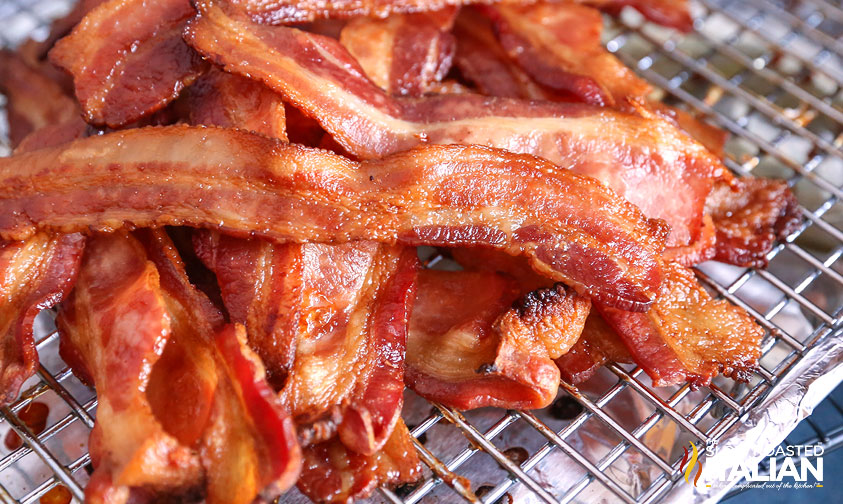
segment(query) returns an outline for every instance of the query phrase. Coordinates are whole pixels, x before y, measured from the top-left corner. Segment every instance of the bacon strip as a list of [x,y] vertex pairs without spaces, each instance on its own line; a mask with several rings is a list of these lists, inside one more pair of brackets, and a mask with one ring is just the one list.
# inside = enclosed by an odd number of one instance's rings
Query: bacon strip
[[217,274],[224,300],[234,321],[246,324],[252,346],[265,358],[274,382],[284,385],[280,396],[295,418],[305,443],[325,440],[337,433],[346,445],[358,453],[372,454],[386,442],[399,415],[403,400],[403,361],[409,303],[414,287],[416,258],[414,250],[368,242],[339,245],[307,244],[278,245],[261,240],[244,240],[205,232],[196,239],[197,253],[207,266]]
[[259,82],[236,75],[226,73],[213,67],[198,79],[189,89],[188,97],[189,119],[191,124],[211,126],[232,127],[248,130],[285,141],[287,140],[286,130],[285,107],[279,95]]
[[[518,283],[506,277],[486,272],[455,272],[424,270],[420,275],[408,340],[406,381],[409,387],[424,397],[462,410],[488,406],[531,409],[546,407],[556,396],[559,373],[549,356],[541,334],[544,324],[567,333],[571,345],[579,335],[590,305],[588,301],[566,292],[562,286],[544,291],[545,300],[537,295],[510,307],[520,294]],[[568,324],[559,324],[545,311],[548,307],[556,316],[567,319]]]
[[[284,24],[306,22],[321,18],[339,18],[362,16],[384,18],[390,15],[426,11],[436,11],[452,6],[460,6],[476,4],[515,4],[531,3],[535,0],[456,0],[300,0],[293,2],[289,0],[226,0],[235,10],[244,13],[256,21],[267,24]],[[687,0],[567,0],[597,6],[615,14],[624,6],[630,6],[638,10],[650,20],[685,31],[692,30],[692,20],[688,11]]]
[[38,361],[33,332],[34,319],[41,309],[52,307],[66,296],[75,282],[85,240],[80,234],[64,235],[51,235],[39,233],[23,242],[0,242],[0,323],[0,404],[8,404],[16,398],[24,381],[35,373]]
[[515,255],[526,254],[539,273],[573,287],[606,304],[628,309],[643,309],[651,303],[660,284],[663,224],[644,218],[638,210],[598,182],[558,168],[538,158],[478,147],[430,146],[359,164],[328,152],[287,145],[241,131],[177,126],[128,130],[80,140],[66,146],[0,159],[0,238],[22,239],[43,228],[64,231],[117,228],[127,223],[137,226],[191,225],[257,234],[277,241],[326,242],[369,240],[410,245],[487,245]]
[[449,33],[457,10],[452,8],[436,12],[394,15],[384,19],[374,19],[362,17],[351,20],[342,30],[339,40],[363,68],[367,76],[381,88],[392,94],[401,95],[420,96],[431,89],[432,84],[441,81],[450,68],[455,48],[454,37]]
[[699,285],[692,271],[677,264],[665,263],[666,276],[662,294],[647,313],[631,313],[595,304],[604,320],[613,327],[628,349],[634,360],[651,378],[655,386],[673,385],[687,381],[695,385],[707,385],[718,372],[744,382],[757,366],[760,355],[760,342],[765,332],[744,310],[724,300],[713,300],[705,289]]
[[173,325],[173,335],[161,359],[153,369],[147,394],[155,411],[169,417],[161,423],[181,442],[199,452],[206,475],[206,502],[251,504],[257,497],[269,501],[280,495],[296,481],[301,460],[293,423],[264,378],[265,372],[259,360],[246,345],[242,326],[223,326],[222,317],[205,296],[189,283],[182,261],[168,236],[161,230],[143,230],[138,233],[160,274],[162,290]]
[[347,503],[368,497],[375,488],[386,485],[396,485],[415,482],[422,475],[418,456],[403,420],[399,419],[389,439],[380,451],[372,455],[361,455],[348,449],[336,439],[310,446],[304,449],[304,467],[297,485],[299,490],[313,501],[321,503]]
[[601,366],[608,362],[625,363],[631,363],[632,359],[628,351],[613,329],[596,313],[592,311],[587,318],[581,336],[576,343],[568,352],[556,359],[556,363],[560,371],[562,379],[571,384],[579,384],[591,378]]
[[263,26],[230,18],[218,7],[202,3],[199,16],[189,23],[185,38],[205,56],[225,65],[226,70],[249,75],[265,83],[317,120],[347,151],[361,158],[375,158],[425,142],[441,144],[478,144],[538,155],[572,170],[599,179],[640,207],[647,216],[666,220],[672,229],[669,246],[687,245],[698,237],[702,224],[704,203],[715,178],[726,177],[725,167],[699,145],[665,121],[651,114],[647,117],[577,104],[535,102],[470,95],[445,95],[414,99],[389,96],[367,79],[355,61],[336,40],[290,28]]
[[723,184],[718,184],[707,201],[707,210],[712,216],[716,230],[717,243],[715,259],[735,265],[749,267],[767,267],[767,256],[777,239],[783,239],[795,231],[801,223],[797,200],[788,187],[785,181],[748,177],[739,179],[733,187]]
[[573,4],[538,4],[529,6],[498,6],[485,9],[495,22],[495,27],[498,37],[508,54],[540,84],[553,89],[571,94],[583,102],[601,106],[623,105],[629,99],[641,99],[651,92],[651,87],[603,47],[601,40],[603,21],[599,12],[589,7]]
[[76,94],[88,123],[118,128],[161,109],[178,96],[180,91],[200,74],[203,66],[201,60],[183,41],[182,34],[186,20],[195,13],[188,0],[109,0],[90,11],[66,38],[59,40],[50,52],[50,60],[73,75]]
[[92,380],[98,395],[97,420],[88,444],[95,470],[85,491],[87,502],[127,502],[134,488],[176,494],[189,489],[199,481],[201,469],[197,456],[167,433],[156,419],[145,395],[150,370],[159,358],[173,331],[160,288],[157,271],[138,242],[123,232],[112,235],[97,235],[89,241],[76,286],[67,301],[62,303],[57,321],[61,336],[61,354],[82,377]]
[[7,96],[7,110],[9,125],[9,137],[12,147],[18,146],[30,133],[47,126],[64,123],[77,117],[79,112],[75,102],[65,94],[61,87],[38,69],[25,62],[21,57],[9,51],[1,50],[0,55],[0,91]]
[[551,100],[555,98],[554,93],[538,84],[517,65],[512,60],[497,40],[490,21],[473,8],[463,8],[457,17],[453,31],[457,41],[454,62],[462,77],[470,81],[480,93],[490,96],[542,100]]

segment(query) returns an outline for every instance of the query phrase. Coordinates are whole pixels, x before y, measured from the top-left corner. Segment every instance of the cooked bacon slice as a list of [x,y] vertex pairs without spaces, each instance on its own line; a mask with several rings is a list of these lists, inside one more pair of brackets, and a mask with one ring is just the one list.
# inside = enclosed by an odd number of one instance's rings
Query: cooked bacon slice
[[650,21],[685,32],[690,32],[693,28],[693,21],[689,9],[688,0],[576,0],[579,2],[599,8],[609,13],[616,14],[625,6],[633,7],[644,15]]
[[242,131],[179,126],[127,130],[76,141],[65,146],[0,159],[0,238],[22,239],[43,228],[65,232],[133,226],[190,225],[258,235],[279,241],[334,242],[369,240],[410,245],[458,246],[487,245],[515,255],[526,254],[539,272],[609,305],[635,310],[645,309],[653,300],[661,282],[661,253],[665,230],[663,223],[644,218],[640,211],[597,181],[565,171],[539,158],[474,146],[428,146],[359,164],[328,152],[289,145]]
[[[514,4],[532,3],[536,0],[355,0],[333,0],[329,1],[311,0],[227,0],[234,10],[244,13],[256,21],[267,24],[281,24],[298,23],[323,18],[342,18],[360,16],[384,18],[393,14],[397,14],[440,10],[450,6],[460,6],[476,4]],[[692,20],[688,11],[687,0],[567,0],[596,6],[610,12],[617,13],[623,6],[630,6],[638,10],[649,19],[658,23],[685,31],[690,31],[692,27]]]
[[147,394],[157,414],[170,417],[162,421],[166,429],[183,443],[199,451],[205,472],[206,503],[252,503],[257,497],[269,501],[280,495],[295,482],[299,470],[300,454],[292,421],[265,380],[263,365],[246,345],[243,327],[224,326],[222,317],[210,301],[188,281],[184,264],[164,230],[142,230],[138,233],[159,272],[161,285],[173,328],[173,336],[152,371]]
[[23,242],[0,242],[0,323],[0,404],[7,404],[16,398],[24,381],[35,373],[38,361],[33,332],[34,319],[41,309],[52,307],[66,296],[75,282],[85,240],[80,234],[54,235],[39,233]]
[[496,37],[490,21],[473,8],[465,8],[460,11],[452,31],[457,41],[454,63],[463,78],[471,82],[481,94],[490,96],[544,100],[555,99],[554,93],[538,84],[515,63],[501,46]]
[[658,102],[649,101],[646,106],[651,110],[672,123],[681,129],[704,146],[713,154],[720,159],[724,157],[725,144],[728,139],[729,135],[725,130],[704,122],[687,111]]
[[390,486],[415,482],[421,475],[419,459],[404,421],[399,419],[388,441],[377,453],[370,455],[358,454],[348,449],[336,439],[306,447],[303,451],[304,464],[301,476],[297,484],[299,490],[314,502],[346,504],[358,499],[365,499],[377,486]]
[[586,321],[580,338],[568,352],[556,359],[556,363],[560,371],[562,379],[571,384],[579,384],[591,378],[600,366],[608,362],[625,363],[631,363],[632,359],[628,351],[613,329],[595,312],[591,312]]
[[647,313],[632,313],[596,305],[601,316],[615,330],[630,352],[634,360],[651,378],[655,386],[673,385],[687,381],[695,385],[707,385],[718,372],[744,382],[757,366],[760,355],[760,342],[765,332],[744,310],[724,300],[714,300],[698,282],[692,270],[673,263],[665,263],[666,274],[662,295]]
[[507,338],[537,338],[545,347],[550,358],[556,358],[567,352],[576,341],[590,309],[590,302],[586,299],[567,292],[564,287],[536,273],[523,258],[510,256],[492,249],[482,248],[457,248],[450,251],[453,258],[467,270],[498,274],[502,274],[516,281],[518,288],[517,299],[510,298],[506,293],[504,301],[505,311],[500,312],[499,329],[505,332]]
[[64,93],[60,85],[52,80],[41,71],[27,63],[19,55],[3,49],[0,53],[0,91],[7,96],[7,110],[9,125],[9,137],[12,147],[16,147],[29,134],[46,126],[64,123],[78,116],[79,111],[74,101]]
[[495,21],[495,28],[501,43],[511,57],[539,83],[552,89],[569,93],[584,102],[604,106],[612,106],[625,103],[629,99],[640,99],[650,93],[651,87],[602,46],[601,37],[603,21],[599,12],[586,5],[564,4],[540,4],[528,6],[498,6],[485,9]]
[[652,114],[644,116],[578,104],[537,102],[469,95],[442,95],[415,99],[389,96],[369,80],[351,56],[336,40],[286,27],[263,26],[228,17],[221,8],[207,4],[200,7],[201,14],[189,23],[185,38],[204,55],[223,64],[228,71],[250,75],[268,85],[317,120],[347,151],[361,158],[377,158],[424,142],[442,144],[478,144],[538,155],[574,171],[597,178],[640,207],[647,216],[666,220],[671,227],[669,246],[683,246],[699,237],[705,200],[715,179],[728,174],[719,160],[667,122]]
[[251,346],[267,361],[274,382],[282,384],[281,397],[295,418],[305,443],[326,440],[338,431],[343,442],[357,453],[372,454],[386,442],[399,415],[403,398],[403,361],[408,313],[414,285],[416,258],[414,250],[368,242],[355,242],[341,245],[299,244],[278,245],[262,240],[246,240],[204,232],[196,241],[197,254],[218,277],[225,303],[234,321],[247,324]]
[[748,177],[738,179],[734,187],[724,184],[718,184],[707,201],[707,210],[712,216],[716,230],[716,260],[740,266],[751,267],[766,267],[768,262],[767,256],[777,239],[783,239],[796,230],[801,223],[797,200],[788,187],[786,181]]
[[502,275],[486,272],[456,272],[424,270],[420,274],[407,344],[406,381],[409,387],[424,397],[462,410],[488,406],[531,409],[547,406],[556,396],[559,374],[538,332],[543,324],[543,309],[553,307],[573,322],[563,329],[569,332],[570,345],[578,337],[588,310],[589,302],[566,292],[562,286],[546,292],[555,299],[532,298],[532,303],[510,307],[520,294],[518,283]]
[[189,0],[109,0],[90,11],[66,38],[59,40],[50,52],[50,60],[73,75],[76,94],[88,122],[100,126],[121,127],[161,109],[178,96],[179,92],[199,75],[203,66],[201,60],[183,41],[182,34],[186,20],[195,13]]
[[75,289],[61,306],[57,322],[61,335],[61,354],[83,378],[91,379],[98,393],[97,420],[88,444],[95,470],[86,489],[86,501],[107,503],[128,502],[133,488],[171,493],[187,490],[197,483],[202,473],[197,455],[165,431],[154,415],[145,394],[150,370],[159,358],[173,330],[160,287],[157,271],[138,242],[123,232],[110,235],[98,235],[89,240]]
[[456,14],[456,9],[450,8],[442,11],[412,14],[397,14],[385,19],[376,19],[361,17],[353,19],[342,29],[339,40],[363,68],[367,76],[381,88],[392,94],[418,96],[430,91],[432,84],[441,81],[450,68],[455,48],[454,38],[449,32]]
[[190,124],[211,126],[232,127],[248,130],[287,141],[286,129],[285,106],[279,95],[259,82],[213,68],[203,75],[189,88],[188,103]]

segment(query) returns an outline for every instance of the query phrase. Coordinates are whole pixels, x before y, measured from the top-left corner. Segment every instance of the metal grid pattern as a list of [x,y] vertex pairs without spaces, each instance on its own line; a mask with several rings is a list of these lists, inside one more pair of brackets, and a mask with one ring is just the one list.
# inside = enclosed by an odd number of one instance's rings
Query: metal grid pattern
[[[393,491],[382,489],[372,499],[396,503],[453,502],[458,494],[470,502],[571,502],[603,497],[612,502],[657,502],[680,477],[681,447],[691,441],[701,447],[712,445],[782,380],[806,351],[828,337],[838,337],[843,315],[843,111],[843,5],[832,0],[702,0],[693,4],[697,32],[683,35],[644,23],[635,12],[625,12],[620,21],[610,21],[606,31],[606,47],[662,91],[665,102],[682,106],[732,133],[726,163],[735,173],[786,178],[800,200],[803,226],[769,252],[770,266],[765,271],[704,264],[697,270],[700,280],[715,293],[748,310],[766,330],[760,371],[745,385],[720,377],[711,386],[694,391],[687,385],[655,389],[640,368],[611,364],[579,389],[563,382],[559,398],[549,409],[534,412],[489,410],[461,413],[408,394],[405,416],[426,469],[422,482]],[[23,439],[23,446],[12,451],[0,445],[0,501],[33,503],[56,484],[63,484],[80,502],[90,466],[86,445],[96,405],[95,393],[78,382],[57,354],[58,343],[48,314],[42,314],[38,349],[43,363],[18,402],[1,410],[0,435],[11,429]],[[28,36],[45,37],[47,20],[67,12],[67,0],[1,0],[0,5],[0,46],[14,46]],[[36,399],[52,406],[46,430],[34,436],[17,414]],[[0,156],[8,151],[4,121],[0,120]],[[293,492],[282,501],[301,499]]]

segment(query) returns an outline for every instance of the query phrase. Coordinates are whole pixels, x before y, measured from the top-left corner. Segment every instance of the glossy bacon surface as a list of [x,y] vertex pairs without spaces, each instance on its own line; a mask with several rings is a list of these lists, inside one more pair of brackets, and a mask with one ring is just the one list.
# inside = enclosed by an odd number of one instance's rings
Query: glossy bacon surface
[[80,234],[54,235],[39,233],[23,242],[0,242],[0,404],[7,404],[16,398],[24,381],[35,373],[38,361],[33,334],[33,324],[35,317],[41,309],[53,306],[69,293],[76,279],[85,239]]
[[471,82],[480,93],[491,96],[544,100],[552,99],[553,93],[539,85],[512,60],[497,40],[490,21],[473,8],[465,8],[460,11],[454,26],[453,33],[456,38],[456,51],[453,64],[459,69],[461,76]]
[[766,267],[768,254],[772,248],[776,239],[783,239],[797,229],[802,222],[797,201],[785,181],[748,177],[738,179],[734,187],[718,183],[707,202],[707,211],[711,214],[716,230],[716,260],[740,266],[753,267]]
[[264,359],[277,386],[282,387],[281,397],[298,423],[301,438],[307,443],[321,441],[338,433],[348,447],[360,453],[372,454],[385,443],[401,410],[403,387],[403,360],[408,312],[414,286],[416,261],[414,250],[382,245],[372,242],[355,242],[341,245],[297,244],[278,245],[262,240],[245,240],[217,234],[203,233],[196,242],[197,254],[217,274],[224,300],[233,320],[246,324],[251,344]]
[[655,386],[673,385],[687,381],[697,385],[706,385],[718,372],[745,382],[760,359],[760,342],[765,332],[743,309],[721,299],[715,301],[698,282],[692,271],[674,263],[666,263],[666,276],[662,294],[647,313],[631,313],[596,305],[602,317],[617,333],[628,349],[633,359],[651,378]]
[[551,3],[526,6],[514,6],[504,5],[484,9],[495,21],[497,35],[508,54],[538,82],[546,87],[571,94],[583,102],[603,106],[624,105],[627,99],[640,99],[650,93],[651,87],[603,47],[601,37],[603,22],[602,17],[598,11],[584,5]]
[[478,147],[430,146],[359,164],[327,152],[283,144],[244,132],[209,128],[173,126],[123,131],[76,141],[66,146],[0,160],[0,209],[0,234],[4,238],[24,238],[43,228],[69,232],[91,228],[103,230],[130,223],[135,226],[192,225],[260,235],[279,241],[336,242],[370,240],[411,245],[488,245],[515,255],[526,254],[538,271],[608,304],[629,309],[643,309],[651,303],[661,281],[661,254],[664,224],[644,218],[638,210],[598,182],[558,168],[538,158]]
[[[533,3],[533,0],[436,0],[332,0],[328,1],[310,0],[299,1],[283,0],[227,0],[233,8],[263,23],[274,24],[296,23],[322,18],[340,18],[356,16],[383,17],[395,14],[440,10],[447,7],[480,4],[514,3],[518,4]],[[631,6],[653,21],[668,26],[689,32],[692,26],[692,20],[688,11],[687,0],[569,0],[596,6],[610,12],[618,12],[623,6]]]
[[166,429],[182,443],[198,452],[205,472],[204,481],[206,503],[251,503],[257,498],[270,500],[281,494],[295,482],[299,470],[300,456],[293,423],[266,381],[263,365],[246,344],[242,327],[224,326],[222,316],[206,297],[189,283],[182,260],[164,230],[141,230],[136,233],[141,238],[149,256],[158,269],[164,298],[172,321],[173,335],[160,359],[152,370],[147,396]]
[[726,175],[726,170],[716,158],[669,123],[652,114],[644,116],[579,104],[526,101],[466,94],[434,96],[416,99],[389,96],[364,76],[363,70],[336,40],[286,27],[263,26],[230,17],[213,4],[200,7],[201,14],[190,23],[185,37],[198,51],[224,65],[227,71],[248,74],[268,85],[317,120],[347,151],[361,158],[375,158],[422,143],[486,145],[541,156],[559,165],[600,180],[640,207],[647,216],[666,220],[671,226],[670,246],[686,245],[697,238],[701,227],[704,203],[715,179]]
[[563,302],[535,297],[509,308],[521,293],[517,282],[501,275],[487,272],[456,272],[424,270],[420,274],[407,345],[406,384],[420,395],[458,409],[470,409],[487,406],[534,409],[546,406],[556,397],[559,374],[539,333],[545,322],[556,330],[562,329],[563,324],[553,325],[544,311],[551,310],[571,321],[563,327],[572,345],[579,335],[590,303],[560,288],[544,293]]
[[189,0],[110,0],[89,11],[68,36],[60,40],[50,52],[50,60],[73,75],[76,94],[88,123],[116,128],[128,124],[162,108],[176,98],[185,85],[193,81],[202,70],[202,60],[183,42],[182,35],[185,22],[195,13]]
[[300,491],[314,502],[343,504],[350,503],[357,499],[368,497],[376,487],[384,485],[390,486],[414,482],[422,475],[418,456],[406,426],[400,418],[386,443],[377,453],[370,455],[364,455],[351,451],[337,439],[324,442],[304,448],[302,474],[297,485]]
[[443,11],[396,15],[382,20],[362,17],[351,20],[341,31],[340,42],[358,62],[371,80],[381,88],[392,94],[418,96],[431,90],[432,84],[441,81],[450,68],[454,53],[454,39],[449,30],[456,14],[456,9],[450,8]]
[[287,140],[286,129],[285,106],[279,95],[259,82],[212,68],[200,77],[188,90],[189,122],[195,125],[230,127],[244,129],[282,140]]
[[82,377],[92,380],[98,395],[97,420],[88,444],[95,470],[86,489],[86,501],[93,503],[127,503],[133,493],[143,490],[177,494],[190,488],[198,482],[201,475],[201,467],[197,455],[168,434],[156,419],[145,394],[150,370],[158,360],[172,332],[172,326],[161,291],[157,271],[138,242],[123,232],[110,235],[97,235],[89,240],[75,289],[67,300],[62,303],[57,322],[61,335],[61,354]]
[[0,91],[8,98],[7,109],[9,124],[9,137],[12,147],[16,147],[31,133],[42,128],[67,122],[78,116],[79,110],[73,99],[66,95],[59,84],[53,81],[38,68],[34,67],[16,54],[3,49],[0,53]]

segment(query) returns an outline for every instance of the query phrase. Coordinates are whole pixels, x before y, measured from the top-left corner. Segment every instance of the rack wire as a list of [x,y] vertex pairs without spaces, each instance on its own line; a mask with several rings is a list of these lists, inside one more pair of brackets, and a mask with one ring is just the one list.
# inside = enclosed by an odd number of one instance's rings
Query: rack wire
[[[611,364],[580,388],[563,382],[558,400],[547,410],[530,412],[487,409],[463,413],[408,395],[405,415],[426,470],[422,482],[393,490],[381,489],[372,500],[396,503],[452,502],[457,495],[470,502],[575,502],[599,495],[616,502],[645,503],[658,502],[679,479],[682,445],[712,446],[775,388],[792,377],[788,375],[809,350],[829,338],[839,338],[843,319],[843,114],[843,5],[829,0],[702,0],[693,3],[696,33],[684,35],[645,23],[638,14],[628,10],[618,21],[607,20],[606,46],[662,92],[664,100],[701,116],[733,134],[727,146],[726,165],[738,174],[785,178],[800,200],[803,225],[771,250],[768,270],[744,269],[704,263],[696,273],[712,292],[746,309],[766,330],[760,369],[746,385],[720,377],[710,386],[694,391],[687,385],[655,389],[640,368]],[[64,485],[79,502],[91,467],[86,445],[96,409],[95,393],[80,383],[60,359],[49,313],[44,313],[37,345],[42,364],[16,404],[0,409],[0,436],[12,430],[22,438],[23,446],[10,450],[0,445],[0,501],[32,504],[57,484]],[[44,38],[50,20],[68,11],[69,0],[7,0],[0,2],[0,46],[13,47],[29,36]],[[35,436],[20,418],[20,411],[35,400],[51,404],[47,428]],[[6,124],[0,120],[0,155],[8,153]],[[293,492],[281,500],[294,502],[301,498]]]

